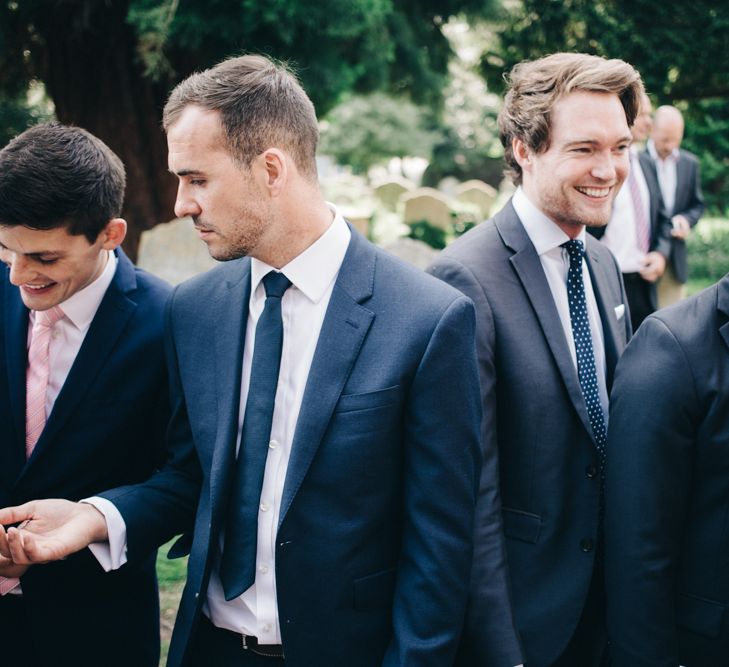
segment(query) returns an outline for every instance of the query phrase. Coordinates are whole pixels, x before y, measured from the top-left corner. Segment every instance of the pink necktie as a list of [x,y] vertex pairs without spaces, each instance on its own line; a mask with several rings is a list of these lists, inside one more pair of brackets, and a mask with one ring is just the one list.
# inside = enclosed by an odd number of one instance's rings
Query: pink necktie
[[[46,422],[45,400],[50,371],[49,358],[49,346],[53,325],[63,317],[64,313],[57,305],[46,311],[35,311],[35,317],[28,354],[28,365],[26,377],[26,457],[29,458]],[[19,579],[13,578],[0,577],[0,596],[4,596],[19,584]]]
[[26,458],[30,457],[46,423],[46,392],[50,373],[49,354],[49,346],[53,325],[65,315],[58,305],[44,311],[35,311],[35,317],[28,354],[28,363],[26,379]]
[[644,253],[648,252],[650,248],[650,233],[646,206],[642,198],[636,172],[640,167],[637,157],[631,154],[630,159],[631,165],[631,169],[628,181],[631,196],[635,215],[636,229],[636,236],[639,249]]

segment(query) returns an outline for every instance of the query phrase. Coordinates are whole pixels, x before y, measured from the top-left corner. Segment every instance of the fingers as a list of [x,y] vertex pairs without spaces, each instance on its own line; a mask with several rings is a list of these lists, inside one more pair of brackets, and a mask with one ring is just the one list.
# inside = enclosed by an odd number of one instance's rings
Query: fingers
[[34,503],[30,502],[19,506],[0,509],[0,525],[6,525],[18,523],[32,518]]

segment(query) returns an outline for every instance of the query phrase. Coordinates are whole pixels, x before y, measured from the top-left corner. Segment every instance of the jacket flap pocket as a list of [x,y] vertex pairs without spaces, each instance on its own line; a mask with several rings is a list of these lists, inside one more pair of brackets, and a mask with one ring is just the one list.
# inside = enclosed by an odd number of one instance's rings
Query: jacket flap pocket
[[677,608],[677,624],[693,633],[712,638],[718,637],[721,631],[725,606],[718,602],[681,593],[678,597]]
[[503,507],[503,518],[504,534],[508,537],[531,543],[537,543],[540,534],[541,526],[541,517],[538,515],[514,509]]
[[392,602],[394,591],[396,575],[396,570],[393,568],[383,571],[360,578],[354,581],[354,607],[361,610],[390,606]]

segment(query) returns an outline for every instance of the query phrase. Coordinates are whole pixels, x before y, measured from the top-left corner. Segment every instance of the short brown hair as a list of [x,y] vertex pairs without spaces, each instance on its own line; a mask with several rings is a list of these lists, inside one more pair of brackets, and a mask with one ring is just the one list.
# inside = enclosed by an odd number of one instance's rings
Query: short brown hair
[[235,160],[247,168],[255,157],[270,147],[280,147],[291,154],[299,170],[309,177],[316,177],[315,157],[319,134],[317,121],[313,105],[293,73],[286,66],[259,55],[246,55],[228,59],[207,70],[192,75],[180,83],[171,93],[164,109],[163,124],[166,131],[177,120],[186,106],[193,105],[220,112],[226,145]]
[[621,60],[576,53],[558,53],[533,61],[522,62],[513,67],[507,79],[509,86],[498,120],[500,138],[505,151],[505,159],[513,182],[517,185],[521,183],[522,171],[513,154],[512,140],[519,137],[530,150],[536,153],[546,151],[550,146],[551,112],[554,104],[563,96],[576,91],[610,93],[618,95],[624,109],[628,125],[632,127],[639,108],[644,90],[640,75],[631,65]]
[[120,216],[124,197],[126,180],[124,166],[116,154],[98,138],[81,128],[51,122],[34,126],[13,139],[0,152],[0,226],[21,226],[37,230],[64,228],[72,235],[84,235],[92,245],[110,220]]

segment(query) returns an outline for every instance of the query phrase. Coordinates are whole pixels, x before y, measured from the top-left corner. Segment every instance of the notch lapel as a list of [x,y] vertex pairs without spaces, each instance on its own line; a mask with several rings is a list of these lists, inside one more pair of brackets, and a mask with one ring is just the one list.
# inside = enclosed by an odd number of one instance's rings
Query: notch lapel
[[236,277],[226,282],[213,306],[210,324],[214,330],[213,358],[210,363],[215,369],[216,415],[216,434],[212,456],[210,498],[214,520],[219,519],[225,508],[228,490],[234,469],[235,451],[237,441],[242,373],[242,362],[248,317],[251,288],[250,259],[244,259]]
[[[606,367],[606,384],[609,395],[616,365],[622,351],[627,342],[621,334],[618,322],[613,305],[621,303],[621,295],[610,289],[611,282],[609,272],[610,268],[605,266],[600,259],[592,243],[588,243],[586,258],[601,321],[605,347]],[[626,311],[624,317],[628,316]]]
[[136,289],[136,279],[133,266],[126,256],[119,252],[115,275],[106,292],[92,321],[77,355],[49,416],[44,429],[23,472],[21,478],[32,468],[54,441],[56,435],[79,404],[88,396],[90,388],[96,378],[103,370],[107,359],[114,349],[128,322],[138,306],[129,295]]
[[7,280],[4,283],[2,311],[4,344],[7,390],[9,398],[9,405],[0,407],[0,411],[8,420],[3,439],[7,445],[0,448],[0,475],[8,488],[25,465],[25,394],[27,355],[28,310],[23,303],[18,289]]
[[538,255],[527,233],[510,203],[503,211],[494,218],[494,222],[505,245],[514,251],[510,261],[536,314],[541,327],[573,405],[591,439],[594,439],[576,369],[573,363],[560,318]]
[[375,316],[373,312],[360,304],[372,295],[376,260],[375,249],[350,226],[352,238],[334,287],[320,333],[306,385],[294,436],[290,461],[286,476],[279,520],[280,526],[307,472],[326,431],[333,412],[360,351],[365,338]]
[[717,309],[725,316],[721,319],[727,320],[719,328],[719,333],[728,349],[729,347],[729,277],[725,277],[717,284]]

